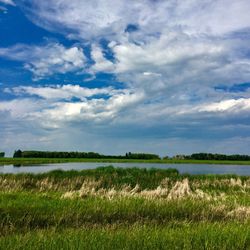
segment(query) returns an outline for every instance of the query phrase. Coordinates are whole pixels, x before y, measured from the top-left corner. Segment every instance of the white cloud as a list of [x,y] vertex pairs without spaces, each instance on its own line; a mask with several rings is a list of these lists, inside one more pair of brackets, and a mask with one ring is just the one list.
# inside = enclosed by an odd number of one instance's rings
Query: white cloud
[[[145,125],[145,122],[151,125],[161,123],[171,123],[188,117],[195,121],[205,117],[208,112],[212,120],[220,119],[220,114],[224,113],[228,118],[240,115],[245,116],[250,114],[250,98],[230,99],[226,99],[222,101],[203,101],[203,103],[194,103],[178,102],[170,103],[167,99],[159,101],[152,99],[152,102],[148,102],[148,95],[139,89],[135,90],[124,89],[116,90],[111,88],[93,89],[84,88],[77,85],[56,85],[58,86],[38,87],[32,87],[26,86],[7,89],[8,92],[19,96],[19,99],[8,101],[0,102],[0,110],[10,112],[12,116],[16,118],[20,117],[36,120],[38,116],[41,123],[44,121],[59,126],[63,126],[64,122],[70,121],[74,122],[85,121],[105,123],[106,121],[122,124],[130,123],[136,125]],[[70,101],[74,97],[79,98],[79,101]],[[45,99],[34,99],[34,95]],[[95,96],[102,94],[107,95],[102,97]]]
[[86,122],[106,124],[112,122],[116,117],[120,117],[119,113],[124,109],[128,110],[143,99],[143,94],[133,93],[126,91],[122,92],[124,93],[118,93],[114,95],[107,99],[96,99],[86,100],[79,102],[59,102],[51,103],[51,105],[44,109],[30,114],[33,118],[34,117],[41,119],[41,123],[46,127],[60,127],[65,126],[65,123],[70,122],[76,123],[81,122],[84,124]]
[[250,6],[249,5],[249,1],[245,0],[234,1],[226,0],[215,0],[201,1],[197,0],[197,1],[186,2],[181,4],[178,10],[177,18],[181,17],[178,23],[184,26],[186,26],[189,31],[193,33],[201,33],[205,34],[209,33],[215,35],[221,35],[239,30],[250,27],[250,18],[248,14]]
[[[9,112],[13,118],[21,118],[34,121],[37,120],[46,127],[53,127],[53,128],[62,126],[69,121],[76,122],[83,121],[102,122],[111,121],[116,118],[119,114],[121,112],[128,109],[137,103],[140,103],[144,98],[144,93],[134,92],[127,89],[119,90],[108,88],[92,89],[81,87],[78,85],[56,85],[58,86],[38,87],[25,86],[5,89],[5,91],[19,96],[19,99],[10,101],[0,102],[0,110]],[[39,100],[34,99],[34,95],[44,98]],[[80,101],[70,101],[74,97],[80,99]],[[22,97],[22,95],[26,95],[26,97]],[[27,95],[31,95],[28,99]],[[99,95],[106,95],[104,96],[97,96]]]
[[101,49],[101,48],[95,45],[92,45],[91,54],[91,56],[95,63],[91,68],[94,72],[98,72],[102,71],[109,72],[113,72],[115,67],[113,63],[105,58]]
[[[40,1],[35,3],[32,1],[20,1],[19,4],[22,4],[23,8],[27,10],[31,19],[38,24],[52,30],[56,29],[63,32],[66,27],[68,34],[86,39],[94,36],[111,35],[114,33],[126,28],[126,24],[123,20],[124,16],[124,9],[126,9],[127,5],[125,1],[95,1],[90,0],[84,1],[76,0],[78,1]],[[27,3],[32,5],[32,9],[27,9]]]
[[[210,0],[206,1],[195,0],[184,2],[174,0],[166,1],[138,0],[140,1],[115,1],[111,0],[103,1],[97,0],[87,1],[73,0],[75,1],[58,0],[50,1],[46,0],[35,3],[29,0],[18,1],[33,22],[50,30],[60,31],[70,37],[85,41],[93,42],[91,55],[95,63],[91,69],[94,72],[102,71],[118,73],[130,73],[133,79],[140,78],[139,74],[146,72],[151,72],[156,76],[162,74],[162,85],[185,82],[198,81],[202,83],[210,80],[210,84],[215,81],[222,82],[249,79],[248,65],[239,64],[242,60],[242,54],[238,52],[240,47],[248,48],[248,42],[241,39],[235,39],[231,34],[250,28],[249,1],[245,0],[235,1]],[[114,54],[114,62],[107,60],[104,56],[102,49],[96,42],[104,38],[110,41],[109,47]],[[135,32],[125,32],[126,27],[131,24],[137,27]],[[232,69],[236,67],[242,77],[234,76]],[[126,75],[118,75],[122,80],[133,81]]]
[[27,12],[29,16],[35,23],[51,30],[59,31],[83,39],[100,38],[104,37],[122,40],[126,38],[125,30],[128,24],[138,25],[139,31],[133,33],[132,38],[137,38],[144,40],[148,40],[150,36],[160,33],[167,27],[171,29],[181,29],[193,34],[204,34],[221,35],[249,27],[250,22],[249,11],[249,0],[243,0],[236,1],[226,0],[211,0],[203,1],[199,0],[185,1],[186,2],[176,0],[164,1],[140,0],[137,1],[129,0],[116,1],[110,0],[103,1],[99,0],[89,0],[85,1],[77,0],[72,1],[62,0],[55,0],[51,1],[47,0],[35,2],[30,0],[23,0],[18,2]]
[[117,72],[121,73],[125,71],[144,71],[148,69],[149,72],[151,68],[161,71],[166,71],[168,65],[169,67],[183,63],[187,63],[191,60],[196,60],[200,58],[206,58],[209,60],[216,60],[216,57],[223,55],[225,49],[223,45],[215,41],[211,40],[204,40],[187,35],[183,33],[174,32],[170,32],[158,38],[153,40],[149,43],[144,45],[138,45],[131,43],[124,43],[113,47],[114,52],[116,57],[118,61],[117,66]]
[[14,60],[24,62],[24,67],[32,72],[33,72],[35,79],[38,79],[49,76],[56,73],[65,73],[83,69],[85,66],[85,56],[81,48],[76,47],[66,48],[63,45],[55,43],[52,43],[45,46],[30,46],[26,45],[18,44],[12,47],[6,48],[0,48],[0,56],[8,58]]
[[224,100],[224,101],[213,103],[206,105],[201,106],[203,107],[198,108],[198,111],[203,112],[229,112],[231,113],[245,111],[249,112],[250,110],[250,99],[241,98],[236,100],[234,99]]
[[24,119],[24,121],[28,117],[30,112],[35,112],[33,111],[40,110],[43,106],[43,109],[46,105],[45,103],[41,103],[40,101],[30,98],[24,98],[20,99],[16,99],[8,101],[0,101],[0,111],[4,112],[8,112],[11,116],[12,118],[17,119]]
[[[84,1],[76,0],[72,1],[60,0],[34,2],[29,0],[23,0],[17,2],[27,14],[32,21],[48,29],[58,31],[72,37],[92,43],[91,56],[95,63],[88,71],[94,73],[102,71],[112,73],[124,74],[129,71],[133,78],[140,78],[139,74],[150,72],[155,76],[162,76],[160,86],[185,82],[198,81],[202,84],[210,78],[210,82],[224,82],[231,78],[231,82],[240,77],[230,77],[234,74],[231,69],[236,67],[242,76],[240,80],[248,79],[249,75],[248,65],[239,64],[242,60],[242,54],[238,53],[240,47],[248,48],[248,44],[229,36],[233,33],[250,27],[250,18],[248,14],[249,2],[245,0],[234,2],[228,0],[224,9],[225,1],[206,1],[194,0],[186,2],[180,2],[175,0],[165,1],[142,0],[136,1],[115,1],[110,0],[104,1],[97,0],[91,1]],[[61,62],[52,56],[49,61],[38,60],[32,65],[27,64],[26,68],[34,72],[38,78],[56,71],[63,73],[76,68],[80,70],[77,64],[72,66],[73,59],[68,63],[64,63],[64,67],[59,66]],[[115,59],[113,63],[105,57],[102,49],[96,41],[107,38],[110,42],[109,46],[114,55]],[[135,25],[138,30],[130,33],[124,31],[129,24]],[[122,80],[133,81],[126,75],[118,75]],[[51,64],[57,69],[51,72],[46,66]]]
[[65,99],[69,100],[74,97],[84,100],[88,97],[91,97],[97,95],[114,95],[112,94],[119,92],[110,87],[104,88],[88,88],[82,87],[78,85],[73,85],[69,84],[67,85],[61,85],[37,87],[27,86],[23,86],[15,87],[11,89],[7,88],[6,87],[5,92],[13,93],[17,95],[22,95],[24,94],[33,95],[44,98],[45,99]]

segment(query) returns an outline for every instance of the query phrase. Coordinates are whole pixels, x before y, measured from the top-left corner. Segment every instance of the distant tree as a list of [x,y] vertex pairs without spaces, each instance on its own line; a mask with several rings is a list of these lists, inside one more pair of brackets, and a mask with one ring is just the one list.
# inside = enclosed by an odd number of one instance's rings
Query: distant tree
[[5,152],[0,152],[0,158],[3,158],[5,156]]
[[13,158],[21,158],[22,156],[22,152],[19,148],[19,150],[16,150],[13,155]]
[[236,160],[241,161],[248,161],[250,160],[250,156],[248,155],[227,155],[221,154],[203,153],[196,153],[189,156],[186,156],[186,159],[190,159],[201,160],[228,160],[232,161]]
[[142,153],[133,153],[129,152],[124,155],[104,155],[94,152],[69,152],[49,151],[33,151],[35,150],[28,151],[24,151],[18,150],[14,153],[13,157],[18,158],[16,157],[31,158],[91,158],[98,159],[96,158],[109,159],[111,158],[116,159],[141,159],[145,160],[156,159],[160,159],[159,155],[154,154]]
[[174,159],[181,160],[185,159],[185,155],[176,155],[172,158]]
[[125,158],[132,159],[140,159],[144,160],[157,159],[157,160],[161,158],[159,156],[155,154],[143,153],[134,153],[128,152],[130,153],[126,153]]

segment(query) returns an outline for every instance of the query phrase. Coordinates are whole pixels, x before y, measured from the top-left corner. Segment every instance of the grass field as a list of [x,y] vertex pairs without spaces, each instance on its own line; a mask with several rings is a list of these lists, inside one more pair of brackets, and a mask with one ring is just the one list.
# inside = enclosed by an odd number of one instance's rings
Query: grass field
[[110,166],[91,170],[75,171],[62,171],[58,170],[47,173],[34,175],[30,174],[0,174],[0,249],[250,249],[250,177],[240,177],[233,175],[180,175],[177,170],[171,169],[164,170],[131,168],[127,169],[114,168]]
[[232,161],[210,160],[179,160],[175,159],[161,160],[147,160],[125,159],[98,159],[88,158],[90,159],[84,158],[0,158],[0,165],[8,164],[21,165],[39,164],[58,163],[79,162],[90,162],[111,163],[157,163],[178,164],[210,164],[243,165],[249,165],[250,167],[250,161]]

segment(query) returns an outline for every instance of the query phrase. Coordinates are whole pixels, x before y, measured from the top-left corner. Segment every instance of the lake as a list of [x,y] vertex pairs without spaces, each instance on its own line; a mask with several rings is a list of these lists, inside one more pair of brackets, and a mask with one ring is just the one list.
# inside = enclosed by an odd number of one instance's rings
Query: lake
[[239,175],[250,176],[250,165],[227,165],[205,164],[172,164],[150,163],[103,163],[83,162],[81,163],[64,163],[50,164],[32,165],[28,166],[16,167],[12,165],[8,165],[0,166],[0,173],[15,173],[13,174],[22,173],[42,173],[57,169],[66,170],[77,170],[90,169],[94,169],[101,166],[108,166],[112,165],[115,167],[130,168],[128,167],[151,168],[158,168],[162,169],[173,168],[177,169],[180,173],[197,174],[235,174]]

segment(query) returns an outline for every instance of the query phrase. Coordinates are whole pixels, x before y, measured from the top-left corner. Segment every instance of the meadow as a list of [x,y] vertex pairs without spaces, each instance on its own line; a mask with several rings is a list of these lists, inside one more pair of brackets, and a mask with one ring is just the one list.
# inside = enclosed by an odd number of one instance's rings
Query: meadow
[[0,249],[160,249],[250,249],[250,177],[231,175],[180,175],[176,169],[161,169],[115,168],[111,166],[89,170],[75,171],[65,171],[58,170],[41,174],[0,174]]

